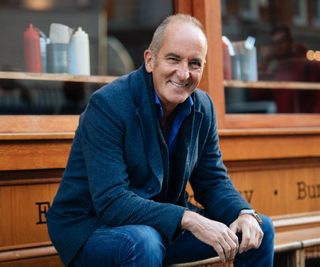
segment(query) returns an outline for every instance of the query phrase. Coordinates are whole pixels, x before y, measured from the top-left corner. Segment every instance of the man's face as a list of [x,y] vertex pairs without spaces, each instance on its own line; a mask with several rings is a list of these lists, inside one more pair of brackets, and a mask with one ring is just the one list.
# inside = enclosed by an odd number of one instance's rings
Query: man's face
[[149,49],[145,53],[145,62],[147,71],[153,74],[153,78],[155,89],[164,107],[165,111],[171,111],[179,104],[184,102],[192,93],[198,85],[201,79],[205,62],[205,58],[207,50],[207,45],[205,37],[201,30],[187,23],[179,22],[173,22],[166,27],[161,46],[156,56]]
[[274,52],[275,56],[280,59],[286,58],[291,56],[292,48],[292,44],[284,32],[277,32],[272,36],[272,40]]

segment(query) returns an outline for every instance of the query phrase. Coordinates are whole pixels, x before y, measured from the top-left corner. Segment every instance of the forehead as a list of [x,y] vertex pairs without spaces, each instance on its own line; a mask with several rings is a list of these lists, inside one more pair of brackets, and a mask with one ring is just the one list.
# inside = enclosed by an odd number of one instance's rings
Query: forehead
[[205,57],[207,50],[207,44],[206,39],[202,30],[195,26],[189,23],[183,22],[173,22],[168,25],[164,33],[162,43],[159,52],[166,53],[172,53],[181,54],[183,53],[194,54],[198,56]]

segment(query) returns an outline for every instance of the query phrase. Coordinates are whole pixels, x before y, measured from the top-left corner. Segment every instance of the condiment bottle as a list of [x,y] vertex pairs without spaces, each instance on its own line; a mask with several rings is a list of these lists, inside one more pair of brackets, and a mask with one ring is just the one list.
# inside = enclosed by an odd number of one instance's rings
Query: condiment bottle
[[69,73],[75,75],[90,75],[90,62],[89,41],[88,34],[79,27],[76,32],[72,35],[69,45]]
[[41,72],[41,62],[40,41],[40,37],[39,32],[35,29],[31,23],[30,23],[28,28],[24,33],[24,51],[25,67],[27,72]]

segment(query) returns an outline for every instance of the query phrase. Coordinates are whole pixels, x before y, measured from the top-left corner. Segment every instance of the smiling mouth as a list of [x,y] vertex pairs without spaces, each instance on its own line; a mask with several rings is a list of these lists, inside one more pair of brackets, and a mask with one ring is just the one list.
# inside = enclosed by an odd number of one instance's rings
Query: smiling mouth
[[188,85],[188,83],[179,83],[172,81],[169,82],[176,87],[183,88],[183,87],[187,87]]

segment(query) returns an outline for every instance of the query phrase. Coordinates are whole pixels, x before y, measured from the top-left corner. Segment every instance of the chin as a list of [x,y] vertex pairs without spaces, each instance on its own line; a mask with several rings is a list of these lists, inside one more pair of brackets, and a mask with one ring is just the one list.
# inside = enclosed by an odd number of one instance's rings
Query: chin
[[185,96],[181,97],[183,96],[172,97],[170,98],[170,102],[175,104],[177,105],[182,103],[190,96],[188,95]]

